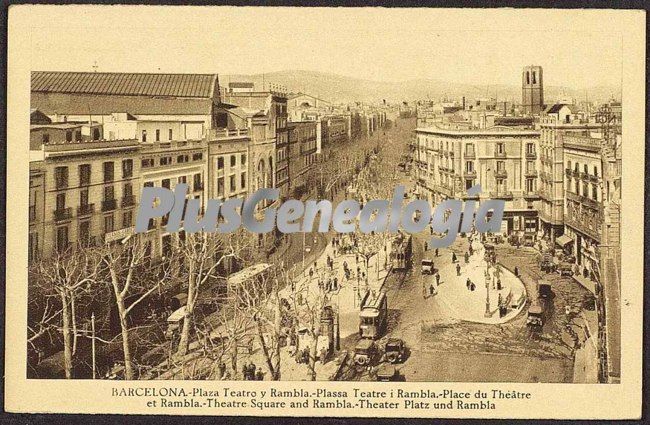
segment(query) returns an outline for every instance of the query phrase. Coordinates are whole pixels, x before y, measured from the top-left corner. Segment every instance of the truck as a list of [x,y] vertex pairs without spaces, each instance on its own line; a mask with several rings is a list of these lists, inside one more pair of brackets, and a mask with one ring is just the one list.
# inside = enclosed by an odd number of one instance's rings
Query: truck
[[549,311],[550,301],[553,297],[552,285],[548,281],[539,280],[536,285],[537,293],[537,299],[533,303],[529,309],[527,317],[527,326],[533,331],[539,332],[541,331],[546,320],[546,317]]

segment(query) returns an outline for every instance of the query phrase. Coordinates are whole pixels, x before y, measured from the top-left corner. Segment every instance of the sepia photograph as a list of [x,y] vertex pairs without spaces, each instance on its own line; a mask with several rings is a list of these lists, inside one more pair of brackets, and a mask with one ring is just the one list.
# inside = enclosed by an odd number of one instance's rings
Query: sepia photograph
[[[427,417],[446,409],[495,410],[502,399],[527,399],[525,387],[502,384],[572,384],[581,389],[622,385],[622,306],[632,298],[622,296],[622,285],[643,286],[641,273],[623,278],[623,191],[642,187],[643,130],[627,133],[630,105],[624,95],[625,57],[624,29],[598,30],[594,13],[576,14],[576,27],[556,25],[546,14],[513,10],[510,27],[487,26],[488,18],[470,9],[465,20],[446,10],[287,8],[85,6],[33,6],[21,51],[30,52],[20,72],[24,81],[21,106],[21,136],[29,129],[29,148],[19,163],[26,171],[9,177],[29,206],[6,209],[22,223],[21,285],[19,335],[13,350],[22,352],[21,379],[49,386],[69,381],[106,382],[114,401],[141,394],[119,382],[165,384],[156,391],[162,407],[237,407],[223,404],[242,381],[345,382],[376,389],[405,388],[398,393],[361,395],[347,387],[318,386],[304,393],[295,386],[270,387],[270,397],[311,398],[309,408],[390,408],[393,397],[414,398],[394,408],[415,408],[427,398]],[[445,386],[406,391],[405,383],[493,383],[468,401]],[[178,381],[219,382],[222,398],[202,399],[203,391],[175,392]],[[255,397],[241,406],[272,415],[275,400],[264,406]],[[631,81],[643,98],[644,79]],[[628,162],[637,169],[623,184]],[[9,140],[26,152],[26,140]],[[630,217],[642,225],[641,210]],[[571,21],[553,13],[559,23]]]

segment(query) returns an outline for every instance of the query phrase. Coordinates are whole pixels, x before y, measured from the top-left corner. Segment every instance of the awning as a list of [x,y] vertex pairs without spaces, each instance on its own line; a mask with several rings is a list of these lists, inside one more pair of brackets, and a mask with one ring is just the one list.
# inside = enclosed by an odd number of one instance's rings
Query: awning
[[573,239],[566,235],[561,235],[555,239],[555,243],[560,246],[563,247],[573,241]]

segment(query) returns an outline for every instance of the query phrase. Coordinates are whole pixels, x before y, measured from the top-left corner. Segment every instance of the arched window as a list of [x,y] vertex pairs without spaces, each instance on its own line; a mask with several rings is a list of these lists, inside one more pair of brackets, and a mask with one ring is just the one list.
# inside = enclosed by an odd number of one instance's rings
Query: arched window
[[598,174],[598,170],[597,166],[594,166],[594,173],[593,171],[594,176],[596,176],[597,178]]
[[100,138],[100,132],[98,128],[94,128],[96,129],[93,129],[93,140],[99,140]]
[[528,71],[526,71],[526,84],[530,84],[530,72]]
[[532,84],[536,84],[536,74],[533,70],[532,77]]

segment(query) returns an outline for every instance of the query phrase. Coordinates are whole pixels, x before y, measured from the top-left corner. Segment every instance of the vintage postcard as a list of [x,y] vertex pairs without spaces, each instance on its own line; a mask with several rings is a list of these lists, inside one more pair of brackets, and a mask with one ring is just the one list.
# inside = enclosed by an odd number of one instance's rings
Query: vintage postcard
[[286,416],[631,419],[641,415],[645,84],[645,12],[628,10],[306,8],[126,6],[20,6],[10,7],[8,48],[6,408],[13,412],[109,413]]

